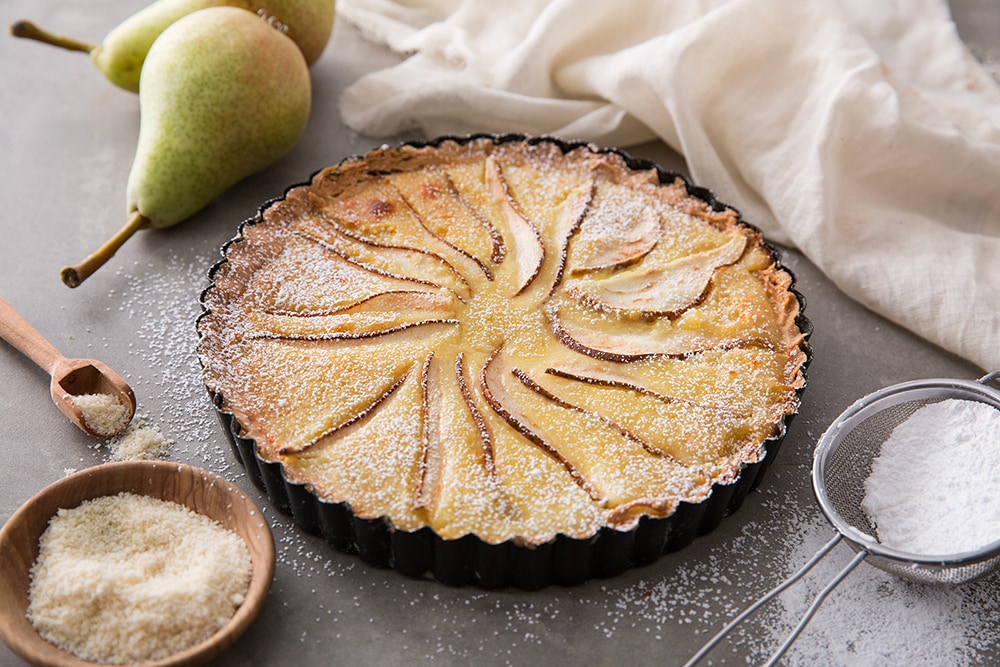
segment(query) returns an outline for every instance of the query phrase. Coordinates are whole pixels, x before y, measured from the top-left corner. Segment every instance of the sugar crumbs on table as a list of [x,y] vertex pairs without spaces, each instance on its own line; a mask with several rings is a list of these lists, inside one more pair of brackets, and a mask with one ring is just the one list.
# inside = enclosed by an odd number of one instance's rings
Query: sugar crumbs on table
[[111,664],[126,664],[166,658],[209,638],[230,619],[244,600],[252,570],[249,548],[237,534],[180,504],[129,493],[91,499],[74,508],[58,510],[39,540],[39,554],[31,571],[27,617],[42,637],[79,658]]
[[872,472],[865,482],[865,497],[861,506],[875,527],[880,541],[888,546],[920,555],[951,555],[980,549],[1000,538],[1000,410],[979,401],[949,399],[921,407],[892,431],[872,465]]

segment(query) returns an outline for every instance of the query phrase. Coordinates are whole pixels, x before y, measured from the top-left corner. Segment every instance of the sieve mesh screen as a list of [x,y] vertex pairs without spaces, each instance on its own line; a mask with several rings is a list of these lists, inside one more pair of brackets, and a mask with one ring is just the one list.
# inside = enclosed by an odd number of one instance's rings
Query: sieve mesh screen
[[[866,550],[868,563],[903,578],[928,583],[962,583],[987,574],[1000,565],[1000,554],[995,544],[982,551],[936,561],[924,556],[905,553],[878,543],[875,527],[862,508],[865,492],[865,480],[871,475],[873,462],[880,454],[882,446],[896,428],[924,406],[950,398],[979,401],[1000,410],[1000,396],[982,384],[958,381],[919,381],[895,386],[869,396],[845,411],[823,436],[817,448],[814,469],[814,482],[821,508],[838,530],[856,550]],[[864,540],[863,535],[870,537],[874,542]]]
[[877,412],[865,419],[845,433],[829,451],[823,482],[825,486],[834,511],[853,527],[873,537],[877,537],[870,521],[861,508],[865,494],[864,483],[871,473],[873,460],[879,456],[883,444],[898,425],[902,423],[921,407],[931,402],[922,400],[898,403]]

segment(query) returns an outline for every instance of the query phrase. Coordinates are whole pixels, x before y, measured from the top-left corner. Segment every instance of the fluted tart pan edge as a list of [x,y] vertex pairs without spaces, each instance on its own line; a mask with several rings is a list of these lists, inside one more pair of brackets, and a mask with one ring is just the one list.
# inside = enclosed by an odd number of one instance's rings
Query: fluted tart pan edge
[[[287,480],[281,463],[261,458],[255,440],[244,436],[238,420],[223,408],[223,396],[208,388],[211,399],[236,458],[242,464],[254,485],[267,495],[272,504],[306,532],[320,536],[339,551],[358,555],[367,565],[392,569],[410,577],[432,576],[436,581],[455,586],[470,585],[490,589],[510,586],[530,590],[552,585],[574,585],[592,578],[614,576],[631,567],[652,563],[665,553],[676,551],[719,526],[722,518],[740,509],[748,493],[758,487],[778,453],[794,413],[785,415],[777,426],[777,434],[761,443],[759,460],[743,463],[731,484],[714,484],[708,497],[698,503],[680,502],[673,513],[664,517],[643,516],[633,528],[624,531],[604,526],[591,538],[577,539],[562,534],[543,544],[530,544],[514,539],[492,545],[471,534],[452,540],[442,538],[427,526],[412,532],[397,529],[387,517],[367,519],[354,514],[348,502],[330,502],[316,496],[308,485]],[[464,137],[446,136],[423,142],[406,142],[405,146],[434,147],[446,141],[462,143],[485,137],[499,143],[514,141],[555,143],[565,152],[585,146],[596,152],[619,155],[632,170],[655,170],[662,184],[681,180],[691,196],[708,204],[714,211],[734,210],[741,225],[754,229],[732,207],[721,204],[710,190],[692,184],[684,175],[662,169],[651,161],[635,158],[617,148],[596,148],[583,142],[570,142],[550,137],[530,137],[522,135],[472,135]],[[806,386],[806,370],[812,356],[808,340],[813,326],[805,316],[805,299],[795,288],[795,275],[780,263],[780,252],[764,240],[764,245],[776,264],[790,279],[789,291],[799,303],[795,323],[803,335],[799,348],[804,358],[800,367],[801,382],[795,391],[798,400]],[[210,269],[209,286],[202,294],[202,318],[209,314],[204,297],[212,288],[216,272],[226,261],[227,247],[241,238],[246,227],[262,222],[265,211],[305,182],[287,187],[285,194],[262,203],[255,215],[241,223],[235,236],[222,247],[223,258]]]

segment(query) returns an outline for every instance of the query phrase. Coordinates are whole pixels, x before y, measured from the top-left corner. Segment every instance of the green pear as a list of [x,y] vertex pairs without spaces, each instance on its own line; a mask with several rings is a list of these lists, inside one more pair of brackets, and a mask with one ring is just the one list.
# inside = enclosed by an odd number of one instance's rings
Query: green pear
[[277,161],[293,148],[307,124],[311,103],[311,87],[307,64],[300,50],[288,37],[254,13],[233,7],[214,7],[193,12],[170,25],[152,45],[142,71],[139,97],[140,127],[135,157],[129,174],[126,192],[128,222],[112,239],[80,264],[62,269],[62,281],[74,288],[102,265],[139,229],[170,227],[190,217],[235,183]]
[[28,21],[20,20],[10,25],[10,33],[15,36],[31,39],[75,51],[87,52],[98,69],[115,85],[134,92],[139,90],[140,73],[145,59],[152,44],[165,28],[184,16],[202,9],[215,6],[232,6],[258,13],[281,29],[299,46],[307,63],[311,65],[322,53],[330,37],[334,20],[335,0],[210,0],[158,0],[112,29],[99,46],[47,32]]

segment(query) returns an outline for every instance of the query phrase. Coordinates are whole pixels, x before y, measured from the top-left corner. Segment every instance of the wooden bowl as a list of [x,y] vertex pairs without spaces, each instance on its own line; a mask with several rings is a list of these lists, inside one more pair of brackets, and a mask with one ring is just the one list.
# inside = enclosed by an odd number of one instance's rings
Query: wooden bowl
[[96,664],[71,655],[43,639],[26,618],[30,570],[38,554],[38,541],[50,518],[61,508],[74,508],[85,500],[125,492],[176,502],[212,519],[241,536],[249,549],[252,563],[251,581],[244,602],[229,621],[211,637],[196,645],[166,658],[142,663],[143,667],[176,667],[202,664],[227,648],[247,629],[259,612],[271,587],[275,566],[275,552],[272,534],[258,507],[237,487],[215,474],[189,465],[160,461],[127,461],[100,465],[70,475],[41,490],[14,513],[0,531],[0,637],[15,654],[30,664],[39,666],[86,667]]

